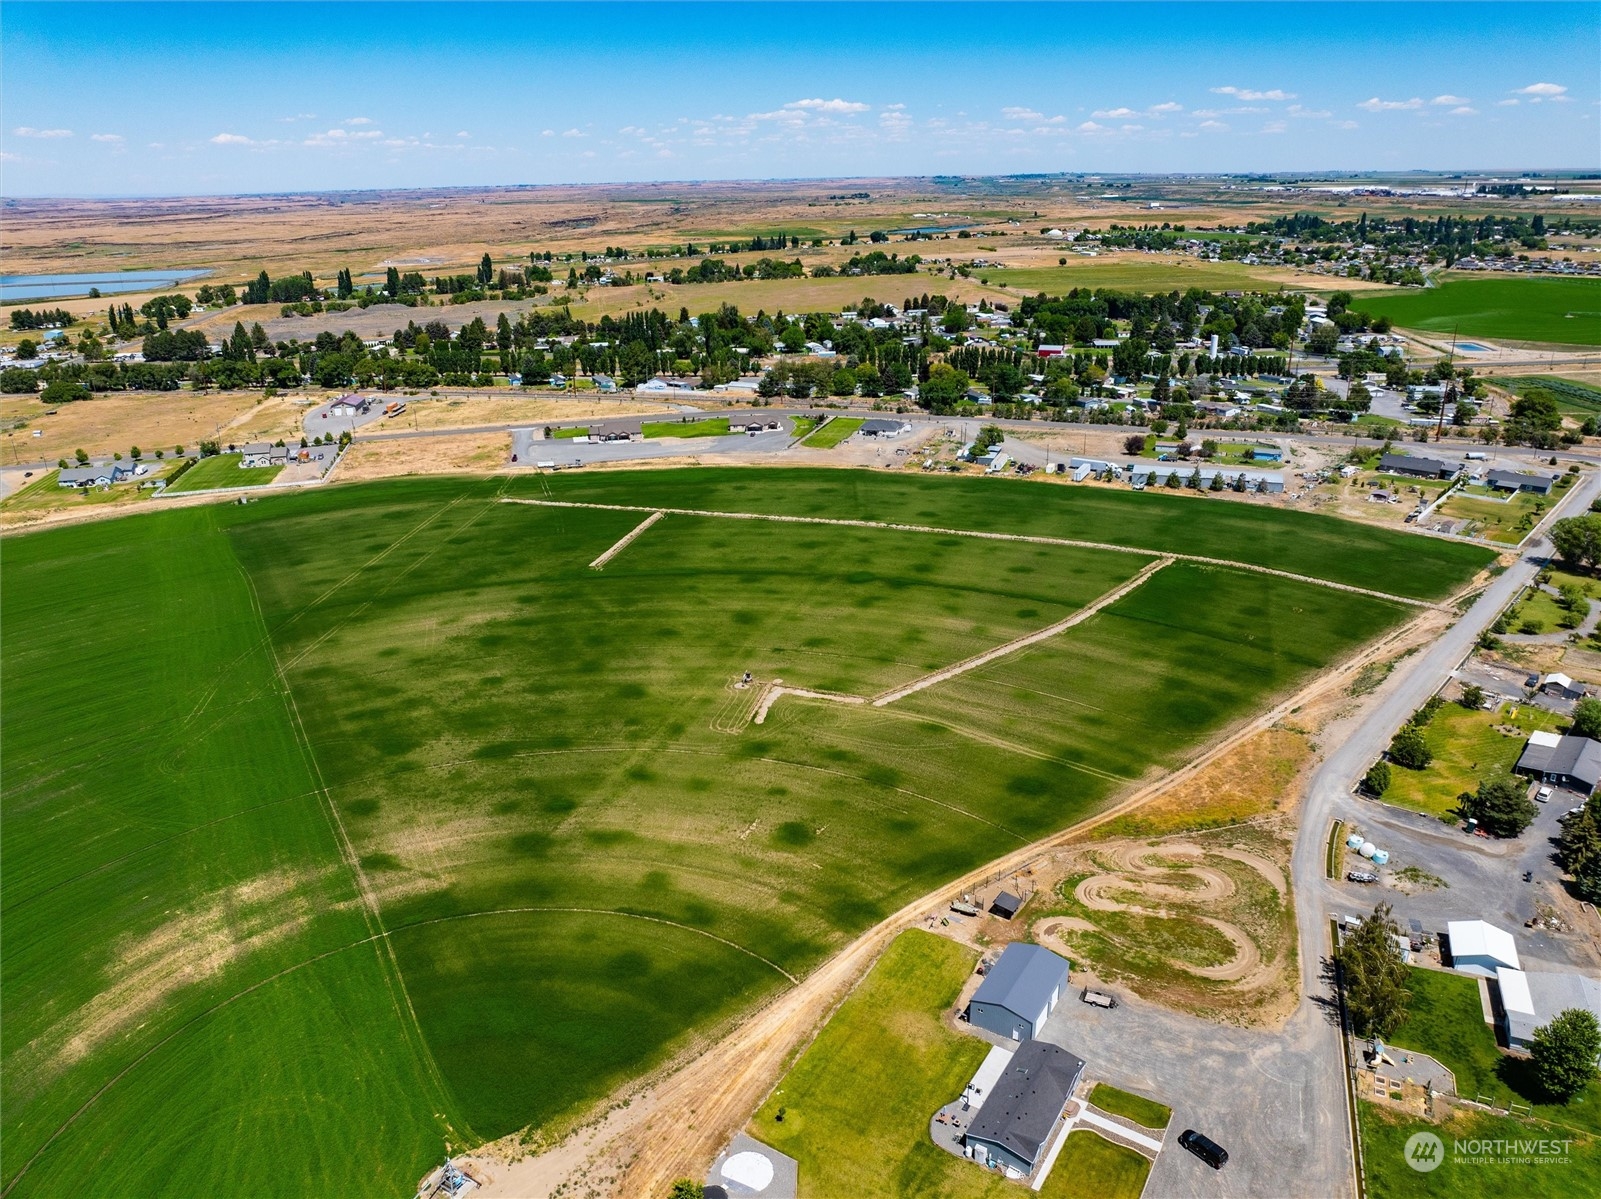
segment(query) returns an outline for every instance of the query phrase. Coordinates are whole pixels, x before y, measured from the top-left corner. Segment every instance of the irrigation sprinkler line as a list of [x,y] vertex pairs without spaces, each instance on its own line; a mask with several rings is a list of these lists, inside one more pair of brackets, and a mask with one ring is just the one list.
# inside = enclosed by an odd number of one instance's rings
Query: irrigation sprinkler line
[[664,511],[659,510],[654,512],[595,559],[589,565],[590,569],[600,570],[617,555],[627,548],[630,544],[666,515]]
[[937,527],[870,520],[740,512],[509,497],[501,497],[499,502],[544,507],[661,513],[684,516],[862,528],[1091,549],[1153,557],[1165,556],[1173,560],[1223,567],[1284,578],[1303,583],[1419,608],[1440,608],[1436,603],[1240,561],[1178,552],[1170,552],[1089,540]]

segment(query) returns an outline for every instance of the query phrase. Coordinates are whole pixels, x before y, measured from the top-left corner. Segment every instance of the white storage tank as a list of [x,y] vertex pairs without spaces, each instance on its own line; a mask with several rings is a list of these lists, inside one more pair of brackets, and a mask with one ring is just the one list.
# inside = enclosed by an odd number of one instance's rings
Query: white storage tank
[[1372,842],[1364,841],[1361,845],[1358,850],[1359,855],[1368,859],[1372,859],[1379,850]]
[[1360,833],[1352,833],[1347,839],[1346,844],[1349,849],[1357,849],[1363,844],[1364,838]]
[[1381,849],[1375,849],[1371,857],[1372,861],[1377,865],[1386,865],[1390,858],[1388,851]]

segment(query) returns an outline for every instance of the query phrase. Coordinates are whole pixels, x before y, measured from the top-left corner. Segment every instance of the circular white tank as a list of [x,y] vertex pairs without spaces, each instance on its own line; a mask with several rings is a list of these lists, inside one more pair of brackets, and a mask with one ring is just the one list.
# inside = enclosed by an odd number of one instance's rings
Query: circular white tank
[[1379,851],[1373,843],[1364,841],[1358,850],[1359,855],[1370,860]]
[[1381,849],[1376,849],[1371,856],[1373,862],[1377,865],[1383,865],[1387,864],[1390,858],[1388,851]]
[[1358,849],[1363,843],[1364,839],[1361,834],[1353,833],[1347,839],[1346,844],[1349,849]]

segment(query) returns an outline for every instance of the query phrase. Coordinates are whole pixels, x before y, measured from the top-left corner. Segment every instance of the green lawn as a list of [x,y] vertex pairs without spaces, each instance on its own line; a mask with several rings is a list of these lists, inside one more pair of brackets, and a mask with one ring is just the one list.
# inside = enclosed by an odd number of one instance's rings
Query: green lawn
[[1119,1089],[1103,1082],[1095,1087],[1089,1097],[1091,1103],[1109,1113],[1126,1117],[1147,1128],[1158,1130],[1165,1128],[1171,1119],[1172,1112],[1168,1106]]
[[254,487],[272,482],[282,470],[281,466],[241,468],[242,455],[237,453],[215,455],[202,459],[183,474],[168,490],[175,493],[222,488]]
[[1152,1166],[1151,1161],[1134,1150],[1114,1143],[1088,1129],[1075,1129],[1069,1135],[1040,1194],[1045,1199],[1140,1199]]
[[729,431],[729,420],[725,417],[714,417],[690,421],[652,421],[642,423],[642,434],[643,438],[692,438],[727,435]]
[[[1517,1119],[1464,1111],[1445,1124],[1435,1124],[1398,1113],[1364,1100],[1357,1101],[1367,1194],[1373,1199],[1504,1199],[1510,1195],[1539,1196],[1543,1199],[1587,1199],[1601,1192],[1601,1156],[1595,1138],[1577,1138],[1559,1162],[1476,1161],[1469,1152],[1456,1153],[1458,1141],[1553,1139],[1573,1134]],[[1424,1131],[1442,1138],[1442,1164],[1431,1172],[1420,1172],[1408,1164],[1404,1152],[1409,1136]]]
[[[1017,1192],[1015,1185],[937,1148],[928,1138],[928,1121],[938,1109],[958,1096],[989,1050],[985,1041],[949,1032],[940,1021],[977,961],[973,951],[921,930],[901,934],[760,1108],[748,1128],[751,1134],[798,1160],[802,1194],[822,1196],[939,1196],[943,1199],[1002,1199]],[[1086,1130],[1071,1133],[1041,1193],[1047,1199],[1138,1199],[1151,1165],[1145,1157]]]
[[1479,497],[1459,491],[1444,502],[1436,511],[1441,516],[1465,519],[1474,522],[1468,531],[1469,535],[1504,544],[1515,544],[1521,541],[1539,520],[1540,516],[1554,500],[1521,493],[1508,500]]
[[[804,974],[873,922],[950,878],[1088,815],[1153,766],[1186,761],[1200,742],[1406,614],[1394,605],[1265,575],[1175,565],[1065,636],[884,710],[783,699],[762,727],[746,723],[756,692],[731,687],[741,673],[867,696],[1064,618],[1140,570],[1149,555],[920,533],[669,516],[597,573],[586,565],[638,523],[638,513],[500,504],[503,480],[415,479],[327,488],[26,534],[5,541],[0,835],[4,835],[0,1170],[18,1193],[395,1193],[442,1150],[532,1126],[555,1134],[625,1080]],[[1452,589],[1484,560],[1449,543],[1385,537],[1355,524],[1213,506],[1208,523],[1146,497],[1059,506],[1057,488],[892,486],[865,472],[678,470],[551,488],[556,497],[714,507],[752,506],[1094,536],[1322,566],[1362,582]],[[929,1146],[909,1157],[907,1193],[957,1163]],[[61,588],[59,579],[92,569],[117,576],[117,588]]]
[[[1567,722],[1554,714],[1530,706],[1516,705],[1517,716],[1510,715],[1510,705],[1495,713],[1464,708],[1451,702],[1440,709],[1423,733],[1435,756],[1429,767],[1419,772],[1391,764],[1391,785],[1382,798],[1385,802],[1444,817],[1454,807],[1461,792],[1476,790],[1479,780],[1508,773],[1522,753],[1529,731],[1555,729]],[[1521,735],[1509,736],[1494,729],[1496,725],[1517,726]]]
[[551,432],[554,439],[566,439],[589,435],[589,427],[572,427],[570,428],[553,428]]
[[828,420],[819,428],[808,436],[802,444],[810,448],[827,449],[838,445],[858,430],[865,423],[863,418],[845,418],[835,417]]
[[1458,1094],[1469,1099],[1484,1095],[1500,1107],[1512,1101],[1530,1105],[1535,1118],[1586,1134],[1601,1135],[1601,1082],[1594,1082],[1569,1104],[1551,1104],[1537,1083],[1528,1062],[1499,1051],[1493,1029],[1483,1021],[1477,979],[1459,974],[1413,967],[1407,985],[1412,994],[1407,1022],[1392,1036],[1390,1044],[1429,1054],[1454,1072]]
[[1358,293],[1351,307],[1378,316],[1388,316],[1399,327],[1425,331],[1449,337],[1454,331],[1464,338],[1479,337],[1576,345],[1601,345],[1601,280],[1502,276],[1468,276],[1453,274],[1437,287]]
[[821,418],[803,416],[791,417],[792,431],[792,436],[796,438],[803,438],[816,429],[821,422]]

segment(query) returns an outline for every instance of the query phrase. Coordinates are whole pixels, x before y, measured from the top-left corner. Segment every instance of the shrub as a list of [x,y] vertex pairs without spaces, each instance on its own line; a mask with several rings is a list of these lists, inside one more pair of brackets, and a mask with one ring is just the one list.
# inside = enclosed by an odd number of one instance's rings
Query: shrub
[[1391,781],[1391,768],[1387,762],[1380,760],[1370,767],[1363,780],[1363,785],[1368,792],[1375,796],[1382,796],[1389,788]]
[[1433,754],[1417,725],[1409,723],[1396,734],[1389,747],[1389,757],[1398,765],[1411,770],[1424,770],[1432,763]]

